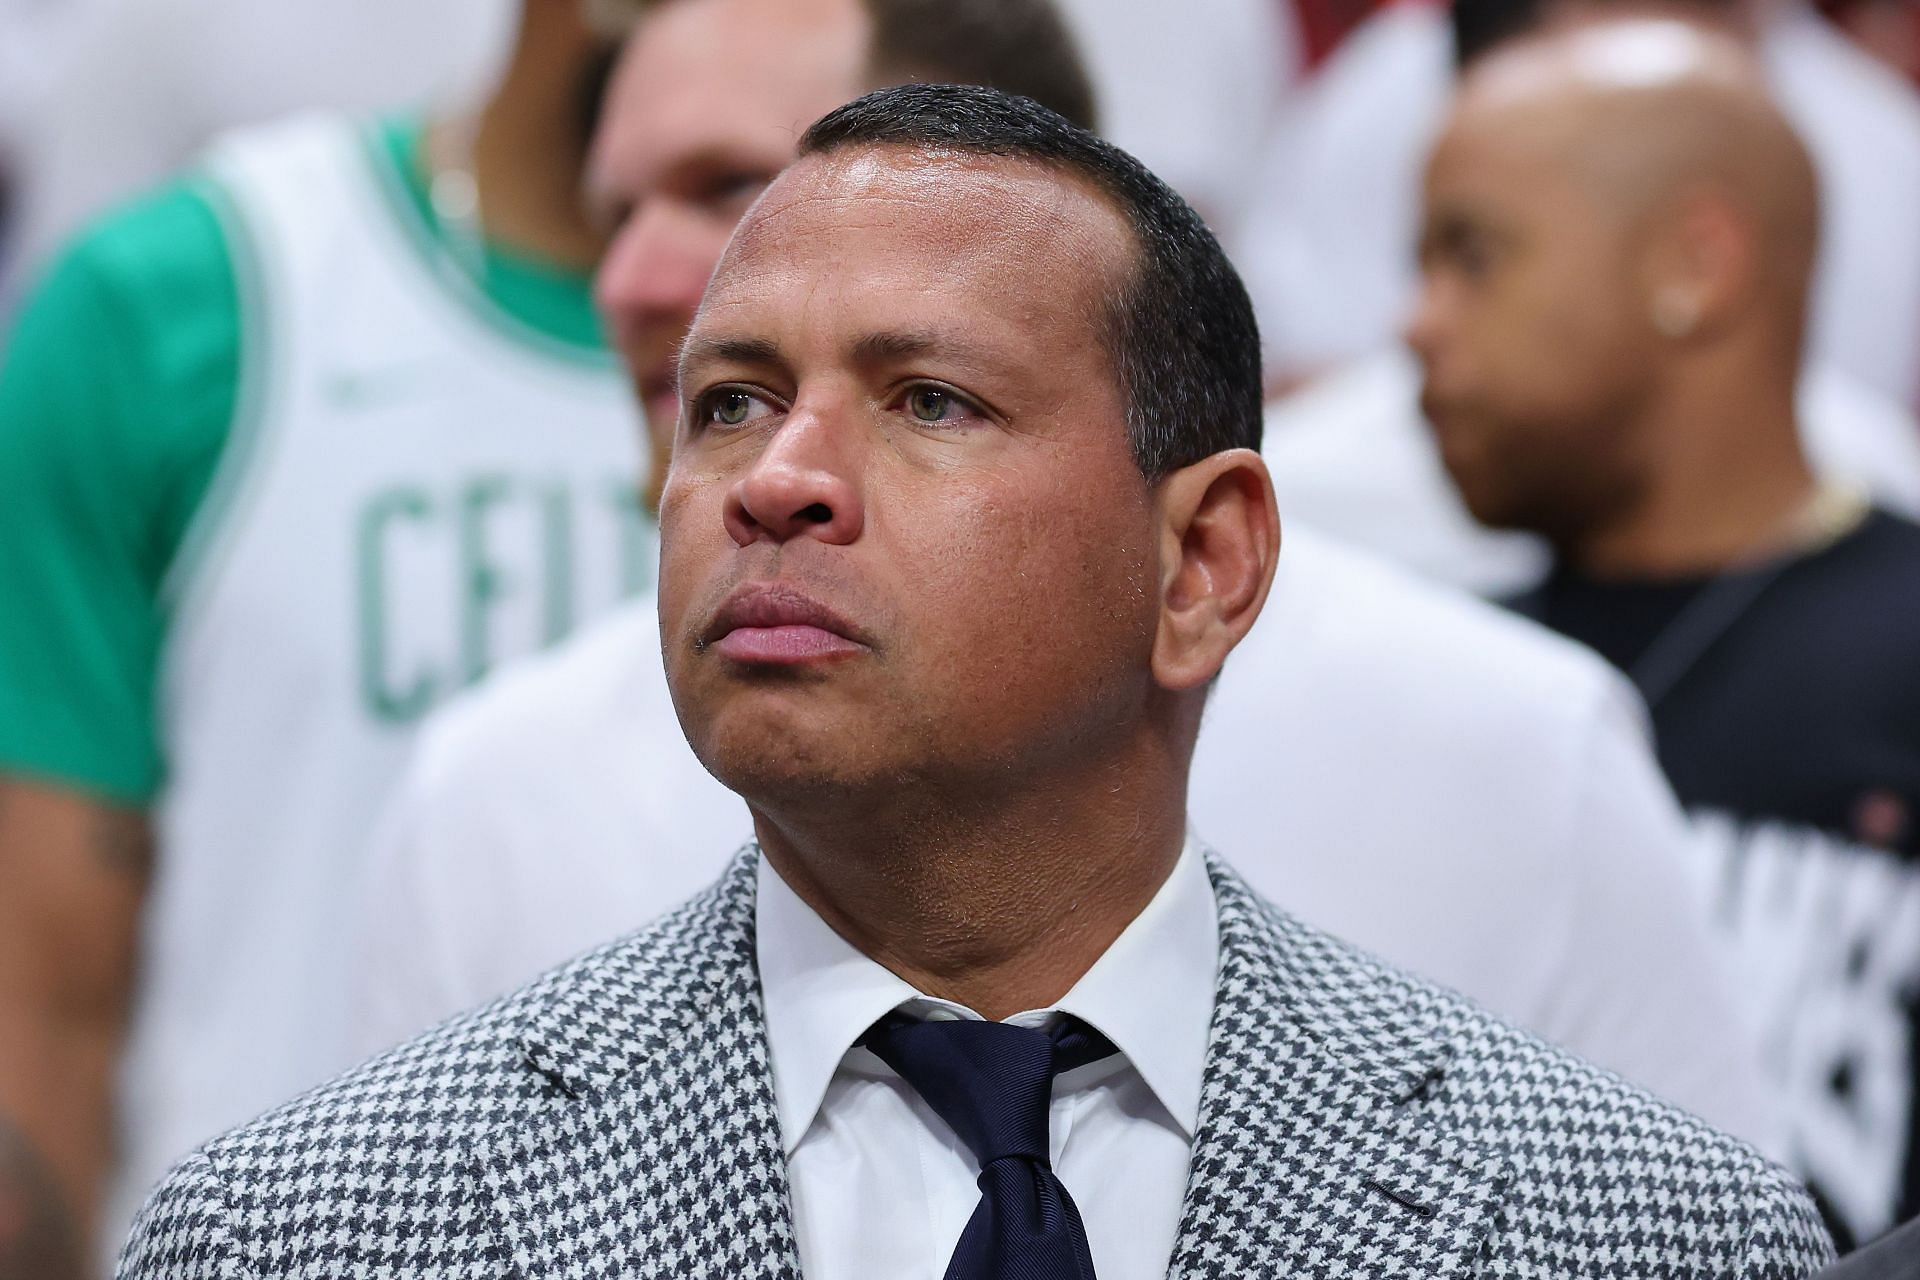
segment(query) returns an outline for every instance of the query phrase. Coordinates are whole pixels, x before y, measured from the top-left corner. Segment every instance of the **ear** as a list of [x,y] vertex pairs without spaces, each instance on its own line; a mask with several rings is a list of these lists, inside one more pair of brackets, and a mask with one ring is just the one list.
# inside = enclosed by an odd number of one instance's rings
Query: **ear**
[[1758,233],[1750,213],[1711,189],[1700,189],[1683,196],[1664,216],[1648,247],[1647,314],[1655,329],[1666,339],[1680,341],[1715,335],[1745,312],[1758,283]]
[[1160,618],[1152,655],[1154,679],[1168,690],[1184,690],[1202,686],[1217,674],[1231,649],[1249,632],[1266,599],[1275,569],[1280,542],[1280,525],[1270,476],[1260,454],[1246,448],[1219,452],[1163,478],[1155,489],[1161,544]]

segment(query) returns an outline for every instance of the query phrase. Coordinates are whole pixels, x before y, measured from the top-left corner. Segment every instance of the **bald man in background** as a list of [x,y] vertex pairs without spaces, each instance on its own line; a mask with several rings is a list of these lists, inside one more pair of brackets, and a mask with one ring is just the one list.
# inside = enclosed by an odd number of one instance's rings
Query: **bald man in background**
[[[1271,332],[1328,341],[1357,313],[1373,317],[1322,356],[1341,357],[1355,340],[1372,341],[1377,349],[1339,365],[1269,407],[1265,448],[1283,511],[1434,578],[1492,598],[1538,586],[1551,556],[1538,537],[1478,526],[1456,497],[1418,409],[1419,370],[1399,338],[1413,292],[1420,175],[1461,73],[1504,43],[1577,16],[1631,16],[1636,0],[1452,0],[1451,5],[1395,5],[1365,26],[1301,97],[1298,164],[1289,169],[1279,219],[1304,218],[1306,227],[1268,235],[1241,254],[1255,282],[1264,256],[1292,257],[1310,274],[1281,296],[1324,298],[1327,305],[1282,307]],[[1920,301],[1904,302],[1909,278],[1920,284],[1920,257],[1907,249],[1920,169],[1920,101],[1797,4],[1753,6],[1742,0],[1674,0],[1668,11],[1713,24],[1751,47],[1767,68],[1769,85],[1813,154],[1821,179],[1822,249],[1807,364],[1799,390],[1801,440],[1818,474],[1860,485],[1888,509],[1920,518],[1920,435],[1906,381],[1873,376],[1892,350],[1902,368],[1920,346],[1900,336],[1909,311],[1920,320]]]
[[[1540,18],[1616,12],[1636,0],[1449,0],[1445,3],[1390,4],[1357,29],[1298,96],[1251,182],[1258,188],[1260,212],[1241,248],[1275,373],[1306,377],[1394,340],[1416,282],[1407,250],[1418,220],[1419,173],[1446,111],[1458,63]],[[1721,26],[1754,49],[1787,115],[1810,144],[1820,175],[1828,229],[1812,314],[1810,347],[1815,360],[1906,406],[1920,400],[1920,225],[1908,213],[1920,198],[1920,94],[1827,23],[1806,0],[1666,0],[1671,9]]]
[[1920,528],[1815,475],[1800,446],[1794,405],[1818,222],[1813,166],[1738,43],[1671,18],[1641,18],[1571,26],[1509,46],[1471,71],[1428,168],[1421,247],[1423,289],[1408,337],[1424,368],[1423,405],[1460,496],[1483,524],[1542,534],[1555,553],[1550,578],[1517,604],[1521,611],[1593,647],[1627,673],[1651,705],[1662,766],[1705,832],[1715,887],[1793,1111],[1793,1154],[1836,1229],[1864,1241],[1920,1209],[1914,1118],[1920,941]]

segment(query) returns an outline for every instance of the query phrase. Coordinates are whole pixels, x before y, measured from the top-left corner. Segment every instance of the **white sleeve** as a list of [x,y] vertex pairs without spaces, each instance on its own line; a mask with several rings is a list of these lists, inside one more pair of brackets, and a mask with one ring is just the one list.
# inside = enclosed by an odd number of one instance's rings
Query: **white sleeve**
[[481,788],[447,785],[451,772],[442,740],[446,726],[438,716],[427,724],[408,768],[374,833],[360,908],[352,925],[359,933],[350,985],[350,1047],[361,1057],[380,1052],[497,993],[480,987],[455,933],[478,903],[453,899],[461,883],[485,885],[484,842],[465,837],[486,827]]
[[360,931],[350,995],[353,1048],[381,1051],[457,1013],[508,993],[581,952],[637,928],[707,886],[753,830],[747,808],[699,765],[673,716],[663,674],[652,660],[635,661],[655,645],[651,607],[599,625],[561,649],[512,664],[438,710],[422,729],[407,769],[375,834],[365,896],[354,924]]
[[1542,975],[1546,1004],[1529,1020],[1543,1035],[1780,1159],[1786,1146],[1783,1102],[1762,1068],[1758,1039],[1734,987],[1731,954],[1712,930],[1708,906],[1689,868],[1691,831],[1651,752],[1644,706],[1624,680],[1613,680],[1588,715],[1582,777],[1570,815],[1568,893],[1553,973]]

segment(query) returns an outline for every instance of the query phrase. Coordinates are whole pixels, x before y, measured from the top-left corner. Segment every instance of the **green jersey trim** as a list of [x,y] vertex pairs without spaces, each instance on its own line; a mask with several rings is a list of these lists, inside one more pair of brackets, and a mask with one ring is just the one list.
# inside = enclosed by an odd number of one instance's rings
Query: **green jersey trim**
[[489,241],[482,245],[479,277],[455,252],[449,232],[434,213],[423,160],[424,124],[418,118],[369,123],[362,131],[362,146],[374,183],[410,248],[429,276],[481,324],[521,345],[558,359],[597,371],[616,368],[617,359],[605,346],[602,329],[592,302],[590,276],[529,258]]
[[159,584],[158,599],[170,633],[173,616],[182,609],[194,585],[214,576],[207,570],[225,542],[219,535],[228,526],[251,477],[259,471],[256,462],[264,432],[266,388],[270,372],[270,311],[259,244],[231,194],[217,180],[204,179],[196,187],[219,223],[236,305],[230,403],[224,444],[217,465],[203,483],[202,495]]

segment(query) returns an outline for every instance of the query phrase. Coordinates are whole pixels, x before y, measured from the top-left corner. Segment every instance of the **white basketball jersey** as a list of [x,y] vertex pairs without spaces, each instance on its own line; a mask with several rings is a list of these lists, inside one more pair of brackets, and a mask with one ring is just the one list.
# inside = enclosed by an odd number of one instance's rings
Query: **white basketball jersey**
[[160,728],[169,772],[155,816],[161,851],[148,912],[136,1018],[123,1083],[124,1179],[108,1228],[123,1227],[151,1181],[198,1143],[348,1066],[344,1022],[350,922],[367,836],[425,711],[503,658],[544,646],[652,581],[653,528],[636,503],[642,426],[613,360],[517,327],[448,262],[359,128],[344,119],[309,117],[236,137],[216,151],[211,170],[225,192],[244,319],[240,405],[221,465],[169,586],[170,638],[160,677]]

